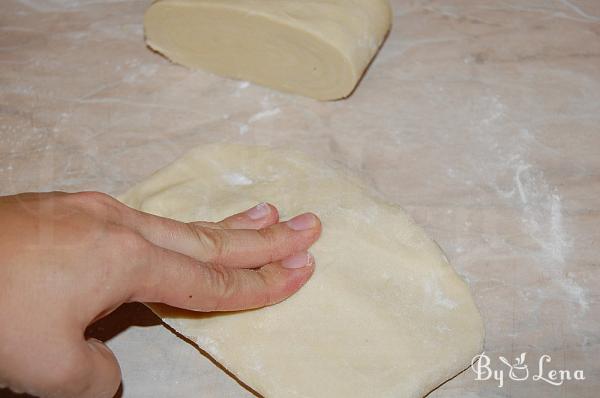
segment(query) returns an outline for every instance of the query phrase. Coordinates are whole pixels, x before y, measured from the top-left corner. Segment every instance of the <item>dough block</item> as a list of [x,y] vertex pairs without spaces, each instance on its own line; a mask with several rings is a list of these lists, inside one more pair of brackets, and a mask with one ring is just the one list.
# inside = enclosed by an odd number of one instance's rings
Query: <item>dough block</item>
[[315,273],[302,289],[282,303],[256,310],[225,313],[198,313],[154,305],[150,306],[166,323],[192,340],[241,380],[266,398],[400,398],[421,397],[468,366],[472,358],[482,350],[483,323],[466,284],[455,272],[437,244],[397,206],[382,199],[360,180],[334,164],[322,164],[296,152],[232,145],[208,145],[196,149],[132,189],[121,198],[128,205],[152,213],[185,221],[218,220],[267,200],[279,208],[282,220],[303,212],[312,211],[320,216],[323,226],[321,238],[311,249],[316,261]]
[[387,0],[322,0],[318,1],[298,0],[158,0],[150,6],[145,15],[144,23],[147,45],[174,62],[193,68],[204,69],[223,76],[249,81],[276,89],[322,100],[340,99],[351,94],[385,37],[391,25],[391,11]]

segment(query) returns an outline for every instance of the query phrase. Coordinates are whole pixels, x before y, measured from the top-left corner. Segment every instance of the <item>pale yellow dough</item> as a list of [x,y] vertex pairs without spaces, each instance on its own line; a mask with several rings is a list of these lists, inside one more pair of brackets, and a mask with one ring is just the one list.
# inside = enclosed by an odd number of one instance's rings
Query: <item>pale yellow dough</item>
[[250,207],[261,201],[268,201],[280,208],[282,219],[311,210],[320,216],[323,224],[322,236],[312,249],[317,263],[314,276],[298,293],[280,304],[257,310],[232,313],[203,314],[169,309],[153,305],[153,309],[169,325],[192,340],[245,383],[267,398],[379,398],[420,397],[468,366],[472,357],[482,349],[483,327],[481,318],[465,282],[456,274],[439,248],[400,208],[372,194],[372,189],[334,165],[325,165],[294,152],[257,147],[209,145],[197,148],[126,193],[121,199],[135,208],[184,221],[217,220]]
[[190,67],[205,69],[224,76],[251,81],[265,86],[322,100],[343,98],[351,93],[384,39],[391,25],[391,10],[386,0],[157,0],[146,12],[144,22],[147,44],[173,61]]

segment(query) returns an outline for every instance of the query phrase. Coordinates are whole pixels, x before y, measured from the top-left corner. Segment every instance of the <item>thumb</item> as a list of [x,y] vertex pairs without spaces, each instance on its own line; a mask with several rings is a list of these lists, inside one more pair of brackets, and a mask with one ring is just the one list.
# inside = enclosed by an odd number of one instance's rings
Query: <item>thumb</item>
[[43,377],[35,394],[45,398],[113,398],[118,390],[121,380],[121,372],[115,357],[108,347],[98,340],[92,338],[87,340],[80,339],[77,343],[65,345],[61,351],[63,360],[57,361],[43,373]]
[[86,355],[87,366],[90,371],[88,374],[91,379],[86,382],[87,388],[76,396],[79,398],[112,398],[118,390],[121,382],[121,371],[115,356],[111,350],[101,341],[90,337],[84,344],[84,348]]

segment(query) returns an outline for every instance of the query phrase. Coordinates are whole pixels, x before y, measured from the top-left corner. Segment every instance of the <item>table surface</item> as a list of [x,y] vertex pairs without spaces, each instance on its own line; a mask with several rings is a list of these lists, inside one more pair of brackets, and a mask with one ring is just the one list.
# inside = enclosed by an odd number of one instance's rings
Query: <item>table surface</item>
[[[437,389],[430,397],[596,397],[600,386],[600,334],[599,275],[600,212],[600,3],[596,0],[392,1],[395,16],[393,30],[355,93],[345,101],[319,102],[176,66],[144,46],[142,18],[150,0],[3,0],[0,11],[0,194],[45,190],[99,190],[117,195],[194,146],[216,141],[291,147],[340,162],[366,178],[389,199],[402,205],[444,249],[459,274],[469,283],[486,325],[485,349],[495,369],[505,369],[497,357],[514,358],[525,351],[531,374],[537,374],[540,355],[549,354],[553,360],[543,368],[583,370],[586,381],[570,380],[558,387],[540,380],[506,380],[501,389],[495,380],[477,381],[470,369]],[[127,305],[94,327],[93,334],[105,338],[120,360],[123,373],[122,397],[251,397],[250,393],[165,328],[144,306]]]

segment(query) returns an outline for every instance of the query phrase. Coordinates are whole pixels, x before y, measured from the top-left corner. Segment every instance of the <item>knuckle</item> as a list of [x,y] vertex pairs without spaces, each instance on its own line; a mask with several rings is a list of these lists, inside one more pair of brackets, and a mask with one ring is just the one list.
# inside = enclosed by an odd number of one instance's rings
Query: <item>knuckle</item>
[[261,294],[260,307],[264,307],[273,304],[275,298],[271,290],[270,285],[268,278],[264,273],[258,272],[257,274],[259,275],[261,283]]
[[85,191],[66,195],[65,198],[68,202],[80,208],[82,208],[97,215],[105,215],[115,211],[118,207],[119,202],[107,194],[101,192],[91,191]]
[[115,200],[109,195],[101,192],[95,191],[83,191],[67,195],[73,198],[82,203],[97,203],[112,204]]
[[198,255],[198,257],[207,262],[216,263],[222,263],[227,254],[227,245],[225,235],[224,237],[225,232],[222,230],[207,228],[202,228],[191,224],[187,224],[193,235],[198,241],[201,251]]
[[232,296],[236,289],[236,286],[234,274],[231,270],[222,266],[214,266],[212,269],[213,284],[217,289],[218,296],[223,298],[227,298]]
[[267,228],[263,229],[257,230],[257,232],[261,238],[269,255],[269,263],[274,261],[277,256],[278,252],[277,237],[275,231],[271,228]]
[[232,297],[234,296],[238,288],[237,285],[237,280],[234,273],[230,269],[217,265],[210,268],[209,277],[210,285],[215,293],[211,302],[207,303],[210,308],[210,311],[220,310],[224,308],[224,304]]
[[109,244],[114,247],[118,247],[124,252],[130,255],[138,255],[146,252],[150,245],[150,243],[140,234],[136,231],[124,226],[114,225],[109,228]]

